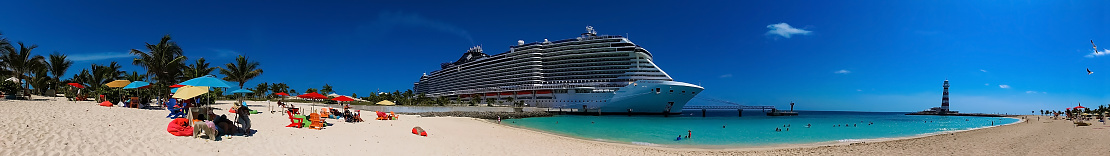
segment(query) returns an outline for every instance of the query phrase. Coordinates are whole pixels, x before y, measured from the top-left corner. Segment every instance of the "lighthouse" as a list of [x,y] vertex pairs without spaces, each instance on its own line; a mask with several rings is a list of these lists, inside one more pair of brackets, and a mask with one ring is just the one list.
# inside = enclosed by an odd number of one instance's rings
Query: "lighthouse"
[[947,79],[946,79],[943,84],[943,94],[941,106],[939,111],[942,111],[939,113],[946,113],[949,109],[949,91],[948,93],[949,83]]

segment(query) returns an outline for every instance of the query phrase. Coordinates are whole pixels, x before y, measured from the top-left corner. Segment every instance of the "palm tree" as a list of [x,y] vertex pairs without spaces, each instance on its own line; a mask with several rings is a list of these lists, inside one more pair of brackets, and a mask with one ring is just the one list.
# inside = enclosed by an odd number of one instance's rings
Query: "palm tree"
[[290,89],[289,92],[291,95],[297,95],[298,92],[294,89]]
[[28,74],[29,78],[27,83],[33,88],[32,93],[43,95],[47,95],[46,90],[55,87],[50,87],[50,84],[53,84],[53,78],[49,77],[48,68],[46,62],[40,62],[38,63],[34,63],[30,70],[33,75],[29,75]]
[[[36,66],[40,63],[44,62],[45,58],[40,55],[32,55],[31,51],[39,46],[36,45],[26,46],[22,42],[18,42],[19,48],[17,49],[12,46],[7,46],[3,47],[7,53],[0,54],[0,61],[2,61],[2,66],[8,70],[18,79],[22,82],[28,82],[24,80],[30,77],[27,75],[33,74],[32,67]],[[29,87],[30,83],[24,83],[22,90],[26,92]]]
[[239,55],[233,63],[227,63],[225,66],[220,68],[220,73],[225,75],[224,80],[230,81],[239,82],[239,87],[242,88],[245,82],[258,76],[262,74],[263,70],[258,68],[261,64],[257,62],[252,62],[248,60],[244,55]]
[[190,79],[204,76],[209,74],[217,68],[215,67],[209,67],[209,65],[204,58],[198,58],[194,64],[186,66],[182,68],[182,72],[184,77],[184,79]]
[[122,76],[122,80],[123,79],[131,81],[141,81],[146,78],[146,75],[142,75],[137,73],[138,72],[132,71],[132,73],[130,74],[123,73],[125,74]]
[[286,84],[282,83],[272,83],[269,88],[271,92],[271,93],[275,93],[286,92],[288,88],[288,87]]
[[304,93],[313,93],[317,92],[317,89],[313,88],[309,88],[307,89],[306,89]]
[[492,98],[486,98],[485,101],[487,105],[488,106],[492,106],[493,102],[494,104],[494,99]]
[[330,84],[326,84],[322,87],[323,88],[319,90],[320,94],[325,94],[325,95],[333,92],[334,91],[332,87],[332,86],[328,85]]
[[49,61],[48,63],[50,75],[53,75],[54,81],[58,83],[53,86],[58,87],[62,85],[61,83],[60,77],[62,77],[73,63],[73,61],[67,59],[67,55],[56,52],[49,55]]
[[254,91],[256,96],[258,96],[258,98],[264,98],[267,96],[265,95],[269,89],[269,87],[268,83],[264,82],[263,83],[259,83],[256,87]]
[[[183,55],[183,51],[176,43],[171,41],[171,37],[167,34],[160,39],[159,43],[155,44],[146,43],[146,47],[149,52],[144,52],[137,49],[132,49],[130,53],[137,56],[132,63],[146,69],[148,75],[153,75],[155,80],[156,87],[167,87],[171,84],[176,83],[180,75],[182,66],[184,68],[184,62],[188,58]],[[169,89],[162,89],[156,89],[164,92],[161,95],[169,96]]]

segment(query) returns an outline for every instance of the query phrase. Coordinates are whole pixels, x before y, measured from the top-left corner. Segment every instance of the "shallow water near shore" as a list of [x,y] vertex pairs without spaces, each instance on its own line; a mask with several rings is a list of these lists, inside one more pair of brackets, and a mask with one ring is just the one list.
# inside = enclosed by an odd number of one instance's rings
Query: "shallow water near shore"
[[[991,126],[1013,123],[1020,120],[1011,118],[954,116],[927,116],[907,115],[903,112],[850,112],[828,111],[800,111],[801,116],[765,116],[759,111],[745,111],[743,117],[738,117],[735,111],[709,111],[703,118],[700,111],[686,111],[681,115],[666,117],[661,115],[643,116],[628,116],[620,115],[598,116],[560,115],[552,117],[544,117],[503,120],[505,124],[570,136],[594,140],[653,146],[657,145],[670,146],[717,148],[771,146],[789,144],[805,144],[843,142],[852,142],[869,139],[908,137],[951,131],[966,130]],[[685,137],[690,130],[692,134],[690,138]],[[685,138],[680,140],[676,140],[680,135]],[[775,131],[776,127],[783,131]]]

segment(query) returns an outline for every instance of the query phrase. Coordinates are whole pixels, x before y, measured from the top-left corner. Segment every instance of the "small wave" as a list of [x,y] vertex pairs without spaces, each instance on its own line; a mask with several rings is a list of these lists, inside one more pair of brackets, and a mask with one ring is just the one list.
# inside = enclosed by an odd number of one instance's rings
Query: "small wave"
[[639,145],[650,146],[658,146],[658,144],[649,143],[645,142],[631,142],[631,144]]
[[840,143],[849,142],[863,142],[866,140],[860,139],[843,139],[841,140],[837,140],[837,142],[842,142]]

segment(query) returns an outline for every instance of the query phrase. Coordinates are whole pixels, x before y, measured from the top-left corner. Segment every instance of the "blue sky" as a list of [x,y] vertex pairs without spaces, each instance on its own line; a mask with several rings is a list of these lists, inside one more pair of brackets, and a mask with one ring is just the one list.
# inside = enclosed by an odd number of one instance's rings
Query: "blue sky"
[[[345,1],[323,2],[291,1],[200,1],[178,2],[148,1],[8,1],[0,12],[0,29],[9,40],[41,45],[35,52],[43,56],[55,51],[71,55],[77,62],[68,76],[92,63],[123,62],[126,70],[141,72],[142,68],[130,64],[129,49],[143,48],[143,42],[156,42],[163,35],[170,33],[191,59],[203,57],[217,67],[242,54],[260,62],[266,73],[248,83],[249,87],[261,82],[285,82],[298,91],[331,83],[340,94],[367,94],[378,89],[391,91],[409,89],[422,73],[438,69],[439,63],[456,60],[468,48],[481,44],[490,55],[503,52],[520,39],[528,42],[574,38],[590,24],[602,34],[625,35],[654,54],[656,63],[676,80],[701,85],[708,89],[698,96],[747,104],[786,106],[792,99],[800,110],[915,111],[939,105],[942,80],[950,79],[953,109],[969,112],[1025,113],[1040,109],[1061,109],[1082,101],[1089,106],[1110,103],[1110,56],[1093,54],[1089,39],[1110,48],[1110,12],[1106,1],[765,1],[605,1],[396,2],[392,1]],[[715,104],[697,98],[690,104]],[[1083,68],[1089,68],[1096,73],[1088,76]]]

